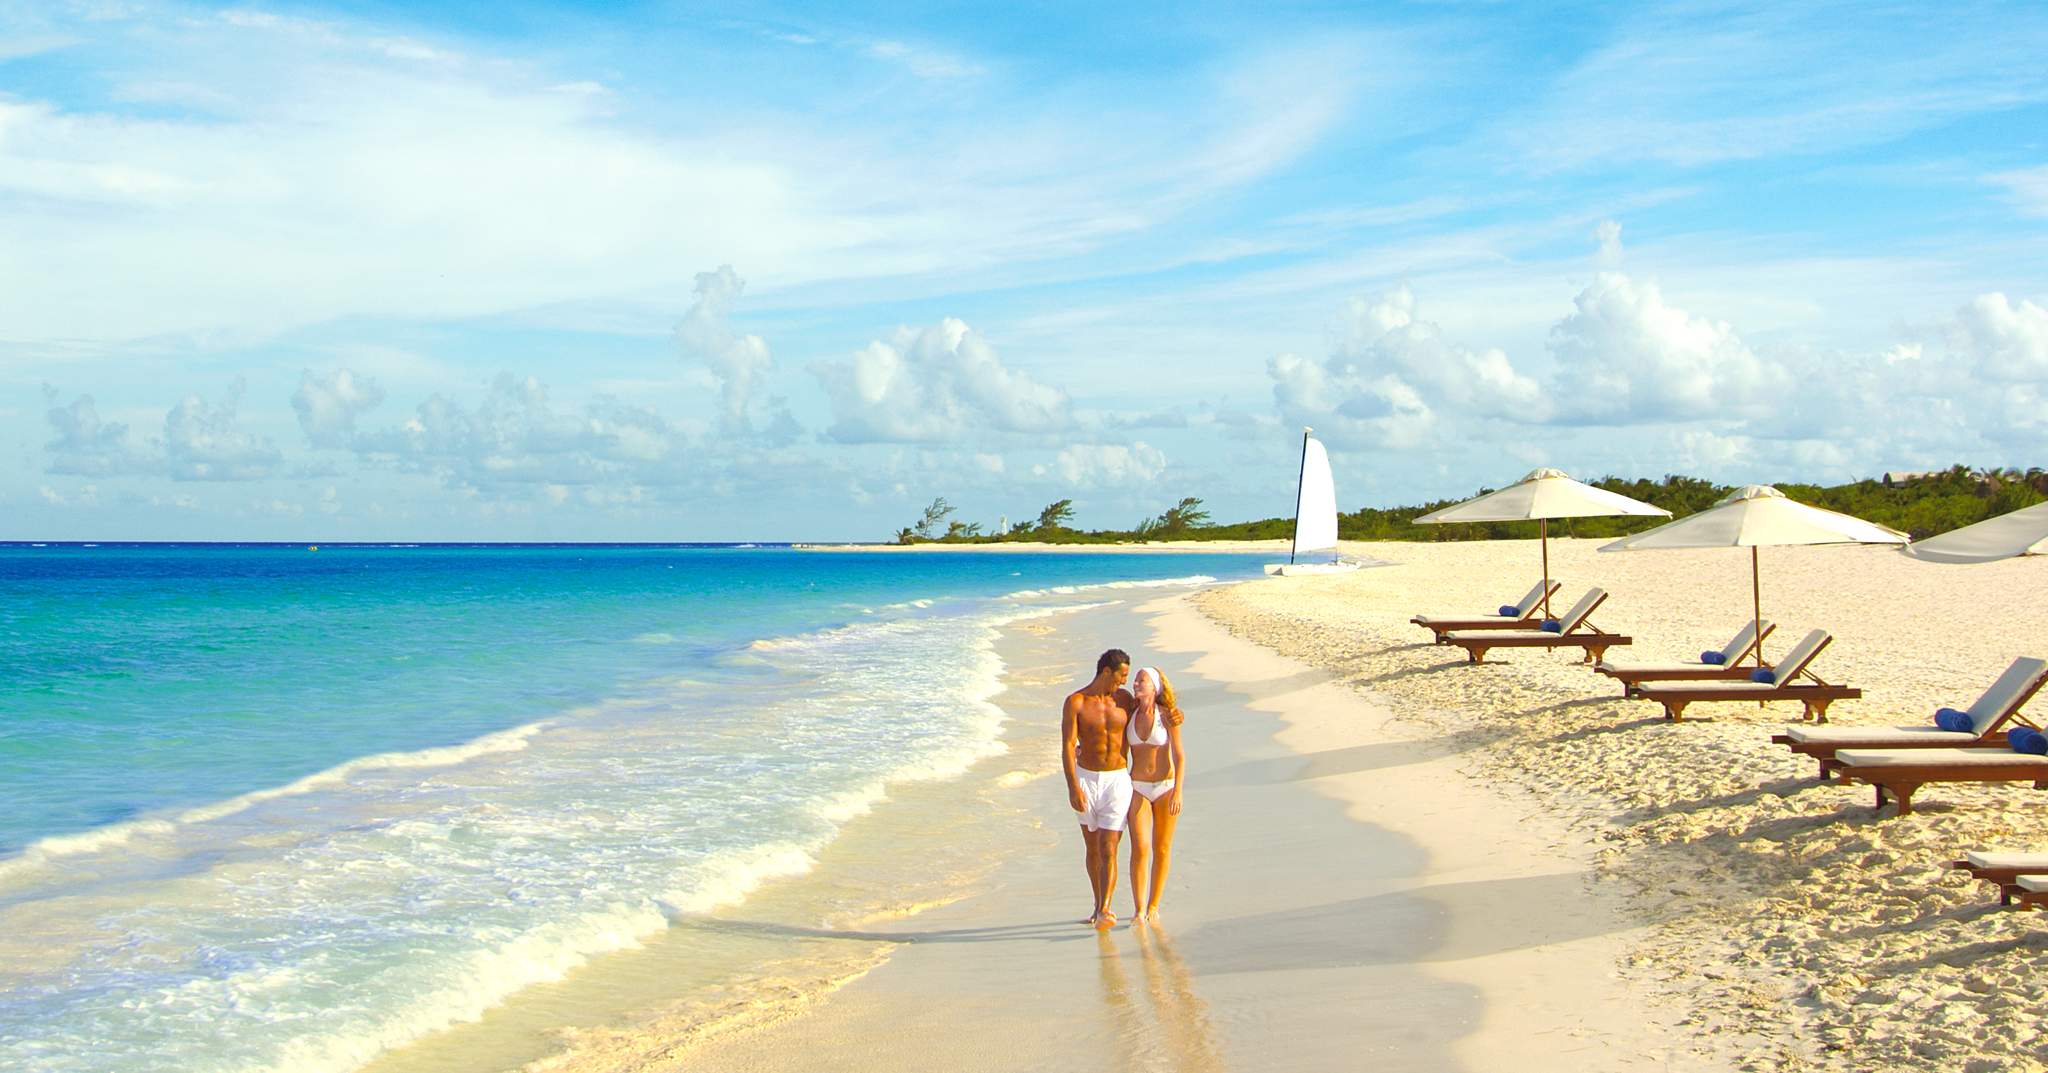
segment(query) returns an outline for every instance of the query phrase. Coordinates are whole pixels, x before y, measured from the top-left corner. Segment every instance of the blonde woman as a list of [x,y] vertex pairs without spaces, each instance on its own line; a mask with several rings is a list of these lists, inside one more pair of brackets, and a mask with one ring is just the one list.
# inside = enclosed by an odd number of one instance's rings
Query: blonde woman
[[1131,678],[1136,707],[1126,727],[1132,794],[1129,822],[1131,888],[1135,905],[1135,923],[1157,923],[1160,897],[1170,866],[1172,845],[1186,782],[1186,763],[1181,730],[1184,715],[1177,705],[1171,684],[1156,667],[1143,667]]

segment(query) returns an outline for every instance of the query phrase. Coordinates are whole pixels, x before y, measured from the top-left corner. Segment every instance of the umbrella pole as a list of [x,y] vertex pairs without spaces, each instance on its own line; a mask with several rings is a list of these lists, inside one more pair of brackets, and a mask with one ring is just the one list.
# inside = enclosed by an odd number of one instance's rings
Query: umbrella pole
[[1543,589],[1543,596],[1542,600],[1545,620],[1551,618],[1549,575],[1547,552],[1547,519],[1539,519],[1539,531],[1542,554],[1543,577],[1542,581]]
[[1757,546],[1752,545],[1753,598],[1753,627],[1757,634],[1755,649],[1758,668],[1764,667],[1764,655],[1762,647],[1762,639],[1760,608],[1760,572]]

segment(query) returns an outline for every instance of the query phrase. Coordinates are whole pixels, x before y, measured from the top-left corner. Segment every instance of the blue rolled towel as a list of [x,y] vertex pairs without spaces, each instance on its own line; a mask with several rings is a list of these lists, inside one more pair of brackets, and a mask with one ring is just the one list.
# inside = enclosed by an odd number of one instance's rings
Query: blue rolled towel
[[1700,663],[1712,665],[1725,665],[1726,657],[1720,650],[1708,650],[1700,653]]
[[2039,755],[2048,755],[2048,736],[2033,728],[2022,726],[2008,731],[2008,741],[2012,749],[2017,752]]
[[1776,684],[1775,673],[1773,669],[1760,667],[1752,671],[1749,677],[1752,682],[1770,685]]
[[1518,607],[1514,605],[1500,605],[1498,609],[1498,614],[1502,616],[1512,618],[1519,617],[1521,613]]
[[1563,627],[1561,621],[1554,619],[1546,619],[1539,624],[1542,631],[1553,633],[1563,633]]
[[1951,708],[1944,707],[1937,710],[1935,717],[1935,724],[1944,731],[1961,732],[1969,733],[1974,732],[1974,721],[1968,713]]

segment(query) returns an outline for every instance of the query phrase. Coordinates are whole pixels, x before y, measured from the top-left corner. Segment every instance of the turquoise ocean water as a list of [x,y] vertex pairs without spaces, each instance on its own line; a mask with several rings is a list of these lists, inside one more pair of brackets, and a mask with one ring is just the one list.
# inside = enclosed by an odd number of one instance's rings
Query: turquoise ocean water
[[1218,555],[880,554],[744,547],[0,546],[0,1070],[351,1070],[384,1050],[477,1015],[529,983],[553,978],[593,955],[635,945],[682,915],[740,901],[759,883],[808,870],[818,850],[898,780],[951,777],[994,748],[997,626],[1100,599],[1130,585],[1186,586],[1253,575],[1257,559]]

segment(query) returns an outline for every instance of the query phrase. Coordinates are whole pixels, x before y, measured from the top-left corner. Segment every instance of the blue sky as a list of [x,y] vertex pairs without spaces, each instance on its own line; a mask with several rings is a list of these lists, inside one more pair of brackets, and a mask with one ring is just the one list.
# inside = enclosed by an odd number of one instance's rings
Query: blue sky
[[2044,465],[2048,452],[2048,10],[2039,5],[1441,3],[1236,7],[720,8],[667,4],[129,4],[0,4],[0,537],[27,539],[831,539],[887,536],[938,494],[985,523],[1071,496],[1085,525],[1125,525],[1192,494],[1223,519],[1285,513],[1303,423],[1325,435],[1345,509],[1460,495],[1548,464],[1582,475],[1692,473],[1727,481],[1828,480],[1952,464]]

